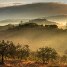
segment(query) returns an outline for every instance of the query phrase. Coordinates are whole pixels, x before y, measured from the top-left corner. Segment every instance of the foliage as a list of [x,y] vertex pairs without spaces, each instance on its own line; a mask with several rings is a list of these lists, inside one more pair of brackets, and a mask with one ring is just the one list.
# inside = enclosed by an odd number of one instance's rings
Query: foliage
[[44,47],[46,48],[42,47],[44,48],[39,48],[37,51],[37,56],[39,59],[40,57],[43,62],[44,63],[48,63],[50,59],[51,60],[55,60],[57,56],[57,52],[55,51],[56,50],[49,47]]
[[[20,60],[26,60],[28,59],[31,60],[31,59],[35,61],[39,60],[38,61],[42,61],[43,63],[48,64],[49,63],[49,61],[53,61],[57,59],[57,56],[58,55],[55,49],[49,47],[43,47],[43,48],[40,48],[37,51],[30,51],[29,46],[28,45],[21,46],[19,43],[18,45],[14,44],[12,41],[4,41],[4,40],[0,41],[0,57],[1,57],[1,62],[4,63],[4,59],[6,56],[7,58],[11,58],[11,59],[20,59]],[[62,60],[64,61],[64,60],[67,60],[65,59],[66,57],[63,58]],[[33,58],[33,59],[32,58]]]
[[54,28],[58,29],[58,26],[56,25],[45,25],[45,28],[50,29],[56,29]]
[[27,57],[29,57],[30,51],[30,50],[28,45],[24,45],[24,47],[17,50],[18,59],[25,59],[26,61]]

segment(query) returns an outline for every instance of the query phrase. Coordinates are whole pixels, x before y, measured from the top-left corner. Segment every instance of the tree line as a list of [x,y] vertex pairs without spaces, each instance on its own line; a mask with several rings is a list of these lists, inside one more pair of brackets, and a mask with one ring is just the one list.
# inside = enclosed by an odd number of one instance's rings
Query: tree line
[[[8,59],[12,59],[25,60],[32,60],[38,62],[42,62],[43,64],[47,64],[51,61],[52,62],[58,61],[59,59],[58,58],[60,57],[56,50],[54,48],[48,47],[43,47],[36,50],[38,51],[31,51],[28,45],[25,45],[23,46],[19,44],[17,45],[15,44],[11,41],[6,41],[2,40],[1,42],[0,40],[0,64],[4,64],[4,60]],[[65,54],[64,56],[60,58],[60,62],[61,61],[65,63],[66,61],[67,63],[67,57]]]

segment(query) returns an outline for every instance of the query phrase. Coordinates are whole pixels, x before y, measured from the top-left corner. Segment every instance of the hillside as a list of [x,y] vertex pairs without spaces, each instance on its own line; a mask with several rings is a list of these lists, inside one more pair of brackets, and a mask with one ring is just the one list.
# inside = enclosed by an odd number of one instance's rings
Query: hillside
[[52,21],[63,24],[67,23],[67,15],[58,15],[54,16],[50,16],[45,18],[48,19],[50,21]]
[[58,23],[49,21],[48,20],[43,18],[38,18],[40,19],[34,19],[29,21],[29,23],[35,23],[39,25],[56,25]]
[[59,53],[63,53],[65,49],[66,51],[67,47],[67,30],[64,30],[56,28],[51,28],[48,26],[49,27],[44,27],[39,25],[31,24],[29,25],[27,24],[19,27],[18,26],[11,29],[5,30],[4,31],[0,31],[0,40],[4,40],[2,39],[12,41],[17,44],[20,43],[22,45],[28,44],[32,50],[36,50],[38,48],[45,46],[49,46],[55,48]]

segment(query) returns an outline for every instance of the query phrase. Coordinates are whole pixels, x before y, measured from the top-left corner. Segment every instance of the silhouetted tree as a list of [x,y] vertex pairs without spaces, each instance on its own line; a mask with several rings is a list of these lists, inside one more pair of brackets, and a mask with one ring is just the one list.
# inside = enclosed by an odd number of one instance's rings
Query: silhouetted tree
[[58,26],[56,25],[45,25],[45,28],[52,29],[58,28]]
[[35,23],[26,23],[22,26],[27,27],[32,27],[30,28],[34,27],[37,27],[39,25]]
[[57,52],[55,51],[56,50],[48,47],[44,47],[46,48],[39,48],[37,51],[37,57],[40,58],[42,58],[40,59],[44,62],[42,63],[48,64],[49,60],[55,60],[57,56]]
[[10,57],[15,58],[16,52],[16,46],[15,45],[12,41],[7,44],[9,45],[6,53],[8,57]]
[[1,41],[0,42],[0,55],[2,59],[1,60],[2,65],[4,62],[4,57],[10,57],[8,56],[14,57],[14,56],[16,52],[16,46],[12,43],[14,42],[7,41],[7,42],[3,40]]
[[64,54],[61,58],[61,62],[66,63],[67,63],[67,56],[65,55]]
[[23,59],[25,59],[26,60],[28,56],[29,58],[30,50],[28,45],[27,45],[23,45],[25,46],[17,50],[17,52],[18,58]]
[[22,27],[23,23],[23,22],[22,20],[19,24],[19,27]]
[[61,58],[61,62],[66,63],[67,63],[67,49],[66,51],[65,49],[64,54]]
[[2,65],[4,63],[4,59],[5,53],[7,50],[8,45],[7,44],[3,39],[1,42],[0,40],[0,55],[2,60],[1,61]]

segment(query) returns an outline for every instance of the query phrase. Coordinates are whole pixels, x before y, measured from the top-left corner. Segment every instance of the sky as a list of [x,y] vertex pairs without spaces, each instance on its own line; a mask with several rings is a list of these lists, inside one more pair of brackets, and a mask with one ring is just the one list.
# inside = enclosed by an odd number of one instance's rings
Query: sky
[[9,3],[7,4],[12,3],[21,3],[25,4],[38,2],[58,2],[63,3],[67,3],[67,0],[0,0],[0,3]]
[[34,3],[47,2],[54,2],[63,3],[67,4],[67,0],[0,0],[0,7],[12,6],[15,5],[28,4]]

